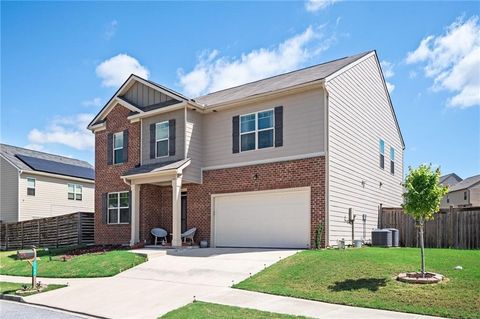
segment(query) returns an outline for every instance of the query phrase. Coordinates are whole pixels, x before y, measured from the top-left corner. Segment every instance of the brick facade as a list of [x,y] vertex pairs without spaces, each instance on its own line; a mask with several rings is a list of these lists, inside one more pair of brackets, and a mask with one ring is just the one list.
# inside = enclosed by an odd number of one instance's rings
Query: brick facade
[[[197,227],[196,241],[205,239],[210,242],[211,222],[211,194],[257,191],[311,186],[311,245],[314,246],[315,236],[315,231],[319,223],[324,222],[325,218],[325,157],[319,157],[313,158],[240,167],[207,171],[203,172],[203,184],[188,184],[183,186],[187,191],[187,228]],[[152,185],[141,185],[141,210],[140,239],[151,243],[153,239],[149,233],[150,229],[156,227],[162,227],[168,231],[172,230],[172,215],[171,210],[172,198],[171,187],[163,187]]]
[[[130,114],[130,110],[118,104],[108,115],[106,119],[106,130],[99,131],[95,135],[95,229],[95,242],[98,244],[104,244],[129,243],[130,239],[131,226],[129,224],[115,225],[107,225],[102,219],[102,193],[121,191],[129,191],[130,187],[120,178],[126,171],[134,167],[140,163],[140,122],[132,123],[126,118]],[[128,162],[123,164],[111,165],[107,165],[107,137],[108,133],[113,133],[122,131],[128,129],[129,133],[128,156]]]
[[[211,194],[268,190],[311,186],[311,244],[314,245],[315,231],[319,223],[324,222],[325,218],[325,157],[319,157],[312,158],[224,169],[203,171],[203,184],[187,184],[182,187],[187,190],[187,228],[196,227],[197,231],[196,240],[210,240],[211,228]],[[120,178],[125,172],[140,163],[140,122],[130,123],[127,118],[131,111],[117,104],[114,110],[109,113],[106,119],[106,130],[98,131],[95,135],[95,160],[96,174],[95,197],[95,240],[97,244],[129,244],[131,235],[131,224],[109,225],[102,220],[102,194],[110,192],[123,191],[129,191],[130,187]],[[154,242],[149,230],[155,227],[161,227],[170,232],[172,228],[172,187],[146,184],[140,186],[140,240],[149,243]],[[107,165],[107,139],[108,133],[120,132],[129,129],[128,162],[117,165]]]

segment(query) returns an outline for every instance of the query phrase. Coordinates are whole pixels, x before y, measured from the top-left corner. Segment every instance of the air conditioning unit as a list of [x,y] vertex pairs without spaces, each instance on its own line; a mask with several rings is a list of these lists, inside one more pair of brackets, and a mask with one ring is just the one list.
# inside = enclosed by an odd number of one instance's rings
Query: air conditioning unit
[[395,247],[399,247],[399,230],[394,228],[387,228],[387,230],[391,231],[392,235],[392,246]]
[[372,231],[372,246],[385,247],[391,247],[392,245],[392,233],[390,230],[384,229],[377,229]]

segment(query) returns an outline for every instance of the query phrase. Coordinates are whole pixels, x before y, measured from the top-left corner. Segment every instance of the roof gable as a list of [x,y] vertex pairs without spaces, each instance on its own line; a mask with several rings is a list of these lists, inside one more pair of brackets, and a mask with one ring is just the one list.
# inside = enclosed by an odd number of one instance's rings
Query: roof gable
[[470,188],[478,184],[480,184],[480,175],[476,175],[474,176],[468,177],[452,186],[449,188],[449,192],[457,191]]
[[132,74],[121,86],[89,124],[87,128],[92,129],[93,125],[102,124],[102,122],[115,105],[119,104],[129,109],[133,112],[140,113],[147,112],[159,108],[183,102],[189,100],[188,98],[179,93],[165,87]]

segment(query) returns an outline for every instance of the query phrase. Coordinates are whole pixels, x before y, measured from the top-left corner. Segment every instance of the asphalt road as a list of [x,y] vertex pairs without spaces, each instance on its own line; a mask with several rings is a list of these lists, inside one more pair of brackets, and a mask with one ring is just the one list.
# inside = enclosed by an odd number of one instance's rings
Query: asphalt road
[[57,310],[36,306],[23,303],[10,301],[0,300],[0,317],[3,319],[42,319],[46,318],[51,319],[72,319],[87,318],[89,317],[69,313]]

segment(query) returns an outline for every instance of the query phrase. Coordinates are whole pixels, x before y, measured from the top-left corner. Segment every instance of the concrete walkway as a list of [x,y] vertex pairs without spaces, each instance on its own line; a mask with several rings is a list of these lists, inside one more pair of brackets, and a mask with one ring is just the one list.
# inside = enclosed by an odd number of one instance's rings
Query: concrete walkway
[[[196,300],[282,313],[320,318],[390,318],[394,319],[433,318],[424,316],[362,308],[351,307],[245,291],[230,288],[232,284],[241,281],[284,258],[297,252],[294,250],[232,249],[193,249],[171,250],[146,249],[139,251],[150,256],[148,261],[113,277],[81,279],[39,278],[44,283],[70,284],[68,287],[23,298],[28,302],[108,318],[156,318],[170,311]],[[30,282],[30,277],[0,276],[0,280],[16,282]]]
[[230,289],[219,293],[213,293],[209,295],[200,297],[199,300],[202,301],[226,305],[260,310],[279,313],[325,319],[330,318],[355,319],[372,319],[376,318],[401,319],[416,319],[439,318],[435,317],[373,309],[347,306],[320,302],[288,297],[278,296],[236,289]]

